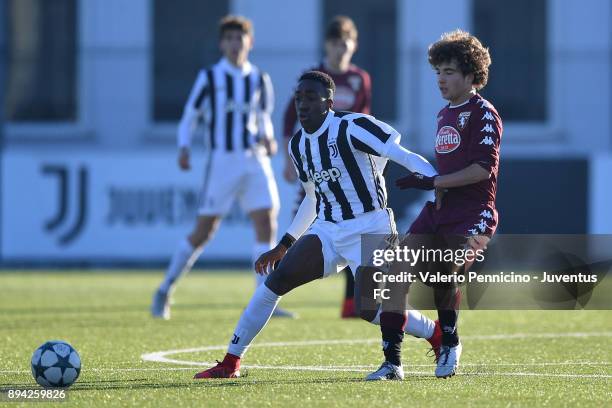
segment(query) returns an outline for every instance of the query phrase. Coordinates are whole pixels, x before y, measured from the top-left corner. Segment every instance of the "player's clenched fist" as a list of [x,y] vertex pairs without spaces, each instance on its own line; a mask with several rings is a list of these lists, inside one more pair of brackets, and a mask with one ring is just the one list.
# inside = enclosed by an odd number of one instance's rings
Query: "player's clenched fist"
[[434,190],[434,181],[437,176],[428,177],[423,175],[419,173],[412,173],[407,176],[400,178],[395,181],[395,185],[402,190],[407,189],[414,188],[422,190]]

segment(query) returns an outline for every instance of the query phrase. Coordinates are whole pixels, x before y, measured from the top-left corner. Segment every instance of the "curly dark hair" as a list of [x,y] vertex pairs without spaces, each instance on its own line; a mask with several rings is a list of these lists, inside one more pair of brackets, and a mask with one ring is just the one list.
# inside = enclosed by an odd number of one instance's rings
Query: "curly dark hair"
[[428,60],[431,66],[435,67],[445,62],[450,62],[455,60],[464,76],[470,74],[474,75],[473,85],[479,90],[483,88],[488,82],[488,73],[491,63],[491,59],[488,48],[484,47],[480,41],[475,37],[467,32],[460,30],[456,30],[442,35],[440,40],[430,45],[428,51]]
[[328,92],[328,97],[331,99],[335,93],[336,87],[334,82],[332,78],[327,74],[323,72],[315,70],[311,70],[306,72],[301,75],[298,81],[299,83],[303,80],[312,80],[321,83]]

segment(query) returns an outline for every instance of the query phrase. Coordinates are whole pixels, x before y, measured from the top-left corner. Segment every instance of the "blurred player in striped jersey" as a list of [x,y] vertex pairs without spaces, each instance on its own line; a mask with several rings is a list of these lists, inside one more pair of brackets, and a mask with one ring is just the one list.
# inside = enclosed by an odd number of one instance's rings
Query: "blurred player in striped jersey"
[[[248,56],[253,44],[252,22],[240,16],[227,16],[221,20],[219,28],[220,40],[219,44],[223,55],[220,61],[211,67],[200,71],[187,101],[178,127],[179,167],[183,170],[190,170],[190,148],[193,131],[200,121],[204,121],[209,134],[205,141],[207,154],[196,225],[191,234],[180,242],[170,262],[164,280],[154,295],[151,310],[153,317],[168,319],[170,315],[169,297],[181,275],[188,272],[218,227],[223,216],[229,211],[234,200],[238,200],[241,207],[252,219],[256,237],[256,242],[252,250],[253,261],[260,255],[273,247],[276,239],[276,220],[279,207],[278,191],[269,158],[277,149],[270,116],[273,110],[274,100],[272,84],[269,76],[248,61]],[[276,315],[291,316],[288,312],[279,309]],[[258,286],[265,279],[256,274]]]
[[[325,59],[314,69],[327,74],[332,78],[336,86],[334,101],[334,109],[338,111],[349,111],[359,113],[369,114],[371,110],[371,81],[368,72],[351,63],[351,59],[357,48],[358,32],[354,22],[347,16],[335,16],[328,25],[325,34]],[[286,181],[294,183],[297,179],[293,164],[286,148],[289,140],[294,133],[295,128],[298,123],[293,96],[286,107],[284,117],[285,165],[283,174]],[[354,297],[354,280],[352,272],[348,268],[343,271],[346,277],[345,296],[341,313],[342,318],[357,317],[355,310]],[[304,190],[300,188],[297,203],[301,203],[304,197]]]
[[[336,112],[332,110],[335,85],[327,74],[317,71],[308,71],[300,77],[295,94],[295,106],[302,128],[289,140],[289,154],[295,170],[306,193],[292,223],[278,245],[255,261],[256,271],[265,275],[271,270],[264,284],[258,287],[239,320],[229,345],[225,358],[214,367],[197,374],[194,378],[239,378],[241,359],[256,336],[266,325],[282,296],[303,284],[338,273],[348,265],[354,273],[359,273],[357,268],[362,265],[361,240],[363,234],[378,234],[387,237],[396,233],[392,211],[387,206],[387,194],[382,173],[389,158],[411,171],[432,176],[436,175],[434,168],[422,157],[405,149],[399,144],[400,134],[389,125],[368,115],[349,112]],[[439,332],[435,330],[435,323],[415,310],[407,310],[408,321],[404,328],[407,333],[428,340],[434,349],[439,346]],[[380,324],[380,310],[368,308],[360,311],[360,316],[374,324]],[[394,375],[404,378],[401,366]]]

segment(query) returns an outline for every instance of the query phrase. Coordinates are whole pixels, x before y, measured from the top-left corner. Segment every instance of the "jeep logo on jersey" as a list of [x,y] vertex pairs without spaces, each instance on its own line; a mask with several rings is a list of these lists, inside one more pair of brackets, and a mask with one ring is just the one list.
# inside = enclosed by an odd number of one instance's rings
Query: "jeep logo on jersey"
[[322,182],[335,182],[339,180],[341,176],[341,173],[339,169],[335,167],[330,168],[332,169],[313,172],[311,169],[310,174],[311,178],[316,184],[320,184]]
[[441,154],[445,154],[450,153],[457,149],[460,145],[461,141],[461,137],[458,131],[454,128],[450,126],[443,126],[438,132],[435,143],[435,149],[437,153]]

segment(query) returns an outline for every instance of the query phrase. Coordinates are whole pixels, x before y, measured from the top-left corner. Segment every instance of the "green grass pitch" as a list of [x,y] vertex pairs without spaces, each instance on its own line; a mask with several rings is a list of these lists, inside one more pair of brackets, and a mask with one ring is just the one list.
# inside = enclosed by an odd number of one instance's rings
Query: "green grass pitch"
[[[404,346],[405,382],[365,383],[362,378],[382,362],[379,328],[358,320],[341,320],[339,316],[343,279],[332,278],[311,283],[287,295],[280,303],[284,307],[300,314],[297,320],[273,319],[256,340],[243,362],[249,375],[236,380],[192,380],[193,374],[205,368],[199,364],[222,358],[236,322],[253,289],[254,279],[250,274],[233,271],[197,272],[186,277],[177,288],[171,321],[151,320],[148,311],[151,296],[162,275],[161,271],[0,272],[0,388],[34,387],[29,365],[32,352],[46,340],[62,339],[71,343],[81,355],[83,367],[79,381],[69,389],[68,398],[61,406],[154,406],[165,407],[210,406],[348,406],[352,407],[541,406],[612,406],[612,321],[610,311],[463,311],[460,317],[460,330],[464,346],[460,374],[450,379],[440,380],[433,377],[434,366],[424,340],[406,339]],[[143,361],[142,355],[158,352],[192,349],[168,354],[156,354],[176,362]]]

